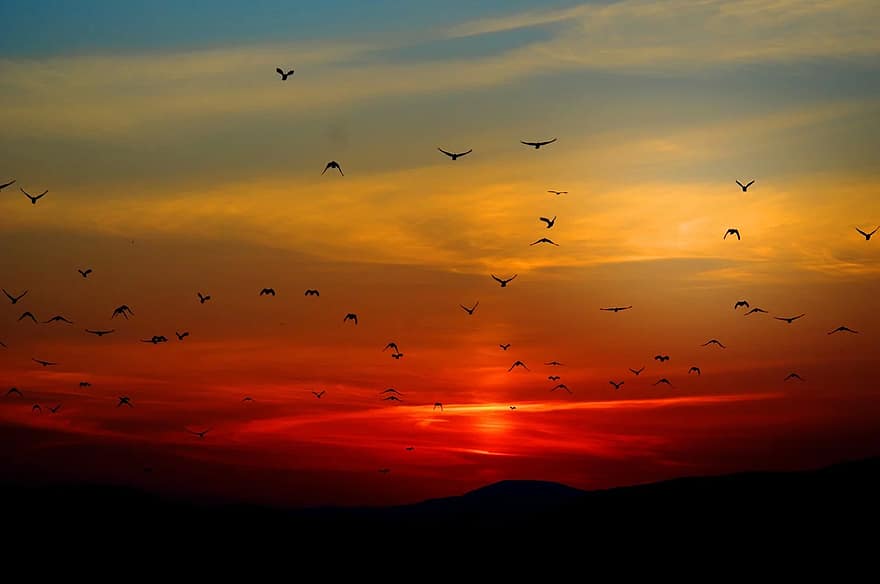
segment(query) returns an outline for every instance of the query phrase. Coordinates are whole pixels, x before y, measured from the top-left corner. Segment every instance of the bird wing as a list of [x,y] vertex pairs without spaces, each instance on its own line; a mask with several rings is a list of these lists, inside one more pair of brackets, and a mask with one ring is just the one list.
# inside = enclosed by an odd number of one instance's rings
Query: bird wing
[[454,157],[453,153],[447,151],[443,149],[438,147],[438,150],[444,154],[450,157]]
[[324,175],[329,168],[331,168],[330,164],[328,163],[325,167],[321,174]]
[[557,139],[558,138],[553,138],[553,139],[538,143],[541,145],[547,145],[556,141]]
[[470,149],[466,151],[459,154],[459,156],[463,156],[472,153],[473,149]]
[[543,217],[539,217],[539,220],[544,222],[550,225],[552,222],[549,218]]
[[521,143],[525,145],[534,146],[538,144],[536,142],[532,142],[522,141],[521,139]]
[[745,185],[745,188],[747,188],[751,186],[755,181],[756,180],[753,180],[749,182]]
[[869,235],[873,235],[875,233],[879,230],[880,230],[880,226],[879,226],[873,230]]
[[48,190],[45,191],[39,195],[33,198],[33,200],[38,200],[44,196],[48,193]]
[[738,180],[735,181],[741,188],[745,188],[743,184]]
[[857,231],[865,237],[868,237],[869,234],[863,231],[859,228],[856,228]]
[[284,71],[279,67],[280,68],[276,68],[276,72],[283,76],[284,76]]
[[12,301],[16,299],[11,295],[4,289],[2,289],[3,293]]
[[17,180],[13,180],[4,184],[0,185],[0,190],[1,190],[15,183],[16,181]]
[[496,281],[500,283],[503,283],[503,280],[499,278],[493,274],[490,276]]

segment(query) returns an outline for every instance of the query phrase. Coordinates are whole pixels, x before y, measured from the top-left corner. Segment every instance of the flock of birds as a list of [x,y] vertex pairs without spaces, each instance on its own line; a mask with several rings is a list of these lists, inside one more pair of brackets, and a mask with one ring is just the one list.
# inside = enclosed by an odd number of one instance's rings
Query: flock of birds
[[[29,320],[36,324],[63,323],[71,326],[75,323],[62,315],[55,315],[41,322],[31,310],[24,310],[17,321]],[[746,309],[745,316],[769,312],[759,307],[752,307],[747,300],[737,300],[733,306],[733,310]],[[135,314],[128,305],[124,304],[114,308],[109,317],[111,321],[118,317],[127,320]],[[380,392],[381,401],[403,402],[404,395],[393,387]],[[548,376],[547,380],[556,383],[549,392],[563,391],[573,395],[572,391],[565,383],[558,383],[562,378],[556,374]],[[3,288],[2,292],[12,305],[16,305],[26,297],[29,290],[14,294]],[[519,141],[524,145],[538,150],[558,141],[555,137],[547,140],[535,141]],[[438,147],[441,153],[453,161],[472,154],[473,148],[458,153]],[[390,350],[390,356],[398,361],[404,356],[396,342],[391,341],[384,347],[383,352]],[[101,337],[117,332],[116,328],[84,328],[85,333]],[[502,288],[506,288],[517,278],[518,273],[505,278],[490,273],[491,278]],[[134,408],[131,396],[121,395],[116,398],[116,408]],[[332,160],[327,162],[321,174],[325,174],[329,170],[337,170],[340,176],[345,176],[339,161]],[[21,188],[20,190],[34,206],[48,194],[48,189],[36,196]],[[26,396],[16,387],[10,387],[5,394],[6,399],[22,399]],[[168,338],[162,334],[139,340],[144,343],[158,344],[168,342]],[[214,431],[212,427],[201,430],[183,429],[187,433],[203,440],[209,432]],[[474,316],[480,304],[478,300],[469,306],[460,303],[461,309],[469,316]],[[616,313],[633,309],[631,305],[623,306],[601,307],[601,311]],[[738,241],[742,239],[739,228],[731,227],[724,232],[723,239],[735,236]],[[795,316],[774,316],[776,320],[791,324],[805,316],[800,314]],[[840,326],[826,333],[830,335],[838,333],[860,334],[847,326]],[[542,217],[538,220],[544,223],[547,230],[553,229],[558,217]],[[43,359],[31,358],[36,363],[43,368],[57,366],[58,362]],[[286,81],[294,74],[294,70],[284,70],[280,67],[275,70],[280,76],[281,81]],[[545,244],[555,246],[560,245],[547,237],[540,237],[529,246]],[[519,368],[531,371],[523,361],[516,359],[509,368],[508,373]],[[358,324],[358,314],[348,313],[342,319],[343,323]],[[880,225],[871,231],[855,230],[868,241],[879,230]],[[259,296],[276,296],[276,291],[271,286],[259,290]],[[196,295],[199,303],[204,304],[211,300],[212,296],[198,291]],[[754,184],[755,179],[745,183],[735,180],[744,194]],[[791,372],[782,380],[804,382],[797,372]],[[652,384],[675,387],[667,377],[661,377]],[[710,339],[701,346],[727,347],[717,339]],[[625,380],[610,380],[609,384],[619,391],[625,384]],[[82,278],[87,279],[94,271],[90,268],[76,270]],[[670,360],[669,355],[657,354],[652,358],[661,364]],[[181,342],[190,335],[189,331],[175,331],[176,338]],[[701,368],[694,365],[688,369],[687,374],[701,376]],[[44,408],[38,403],[33,403],[31,410],[33,414],[42,414]],[[637,378],[646,370],[643,366],[637,369],[629,368],[629,372]],[[319,297],[321,293],[316,289],[306,289],[303,295]],[[567,195],[568,191],[550,189],[546,192],[557,196]],[[61,403],[45,409],[51,414],[57,414],[61,407]],[[443,411],[443,403],[438,401],[432,404],[432,411]],[[311,392],[316,399],[322,399],[326,394],[325,390]],[[544,362],[546,367],[559,367],[564,365],[556,361]],[[0,185],[0,191],[15,184],[15,179]],[[88,381],[80,381],[79,388],[86,389],[92,386]],[[506,352],[511,348],[510,343],[499,344],[500,349]],[[252,396],[245,396],[241,402],[255,402]],[[381,467],[380,473],[387,474],[391,469]],[[0,341],[0,348],[8,348],[5,342]],[[414,451],[414,446],[407,446],[406,451]],[[516,405],[509,405],[510,410],[516,410]]]

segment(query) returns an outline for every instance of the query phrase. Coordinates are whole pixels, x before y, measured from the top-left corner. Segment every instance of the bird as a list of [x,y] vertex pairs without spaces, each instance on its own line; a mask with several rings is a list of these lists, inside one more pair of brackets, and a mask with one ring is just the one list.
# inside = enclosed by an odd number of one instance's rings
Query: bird
[[210,295],[204,295],[200,292],[197,292],[197,295],[201,304],[203,304],[212,298]]
[[44,367],[53,366],[59,364],[56,362],[51,362],[34,358],[32,358],[33,361],[39,364]]
[[270,295],[274,297],[276,294],[275,290],[272,288],[264,288],[260,291],[259,295],[261,296],[266,295]]
[[398,345],[394,342],[388,342],[383,350],[383,352],[389,348],[393,349],[393,352],[398,352],[399,350]]
[[77,270],[80,275],[84,278],[87,278],[89,274],[93,271],[91,268],[89,268],[85,270],[79,269]]
[[350,320],[353,321],[356,326],[358,323],[358,318],[357,314],[353,313],[349,313],[344,316],[343,322]]
[[23,395],[21,391],[17,388],[16,387],[12,387],[7,391],[5,395],[8,397],[12,395],[18,395],[19,397],[23,397]]
[[618,382],[610,381],[608,383],[614,386],[616,390],[619,390],[621,386],[626,382],[622,381]]
[[657,385],[663,383],[669,385],[670,387],[672,386],[671,382],[667,379],[665,378],[661,378],[656,382],[652,385]]
[[734,306],[734,310],[736,310],[740,307],[750,308],[748,307],[750,307],[749,303],[745,300],[741,300],[736,302]]
[[294,74],[294,70],[292,69],[286,72],[279,67],[275,69],[277,70],[276,71],[281,77],[281,81],[285,81],[289,78],[288,77]]
[[438,147],[438,150],[450,158],[454,161],[458,158],[466,155],[472,153],[472,148],[464,152],[457,153],[449,152],[443,149]]
[[545,362],[544,365],[551,366],[563,366],[563,364],[555,360],[550,362]]
[[499,282],[499,283],[502,288],[507,287],[508,283],[510,282],[517,277],[518,274],[515,274],[511,277],[507,279],[503,279],[499,278],[493,274],[491,276],[495,281]]
[[121,315],[127,320],[129,314],[133,315],[133,311],[126,305],[122,305],[113,310],[111,317],[111,319],[115,318],[117,315]]
[[548,376],[548,380],[555,381],[557,381],[561,379],[561,377],[557,375],[550,375],[552,376]]
[[304,294],[306,296],[320,296],[319,290],[315,289],[307,289]]
[[706,346],[712,344],[714,344],[718,346],[723,349],[726,348],[721,342],[716,339],[711,339],[701,345],[702,346]]
[[14,296],[4,289],[2,289],[3,293],[8,297],[12,304],[15,304],[28,293],[28,290],[26,290],[18,296]]
[[26,318],[30,318],[34,323],[38,322],[35,316],[29,311],[24,311],[18,319],[18,321],[20,321]]
[[53,322],[64,322],[68,324],[74,324],[73,322],[60,315],[57,315],[45,321],[42,323],[47,324]]
[[57,404],[56,406],[52,407],[49,408],[50,413],[53,414],[57,413],[60,408],[61,408],[61,404]]
[[381,394],[392,394],[401,395],[403,394],[394,388],[388,388],[379,393]]
[[443,409],[443,404],[440,402],[435,402],[433,405],[432,411],[436,410],[439,407],[442,413]]
[[35,412],[40,414],[42,413],[42,409],[40,405],[38,404],[34,404],[32,407],[32,412]]
[[805,313],[794,317],[773,317],[778,320],[785,321],[786,323],[791,324],[792,322],[805,316]]
[[521,140],[521,143],[528,146],[533,146],[536,150],[543,146],[550,144],[558,140],[555,137],[549,140],[543,141],[530,142]]
[[863,236],[864,236],[866,241],[870,241],[871,237],[880,229],[880,226],[876,227],[873,231],[869,232],[862,231],[861,229],[857,228],[855,229]]
[[847,332],[851,333],[858,334],[858,331],[849,328],[845,326],[841,326],[827,333],[829,335],[839,332]]
[[3,184],[0,184],[0,190],[2,190],[9,186],[10,186],[16,182],[15,178],[11,181]]
[[381,399],[384,401],[396,401],[400,402],[403,400],[395,395],[390,395]]
[[399,352],[395,353],[393,353],[392,352],[391,357],[398,360],[402,358],[404,355],[403,353]]
[[659,354],[654,357],[654,361],[655,360],[662,362],[667,361],[671,358],[667,355],[659,355]]
[[792,372],[793,373],[790,373],[785,377],[784,382],[789,380],[790,379],[794,379],[803,382],[804,380],[801,376],[796,373]]
[[322,390],[319,392],[312,391],[311,393],[318,399],[320,399],[325,395],[326,391],[327,390]]
[[123,406],[121,405],[126,405],[133,408],[133,404],[131,402],[131,398],[127,396],[119,396],[118,399],[117,408]]
[[212,430],[214,428],[209,428],[200,432],[191,430],[187,428],[186,427],[186,431],[189,433],[199,437],[200,439],[204,439],[206,434]]
[[509,343],[505,344],[499,344],[499,346],[502,350],[506,351],[510,348],[511,344]]
[[739,241],[741,238],[739,230],[735,228],[729,228],[725,233],[723,239],[727,240],[726,239],[728,235],[735,235]]
[[175,331],[175,334],[179,341],[181,341],[185,338],[189,336],[191,334],[187,331],[186,331],[182,333]]
[[0,347],[7,348],[9,347],[4,343],[5,342],[0,341]]
[[464,311],[468,313],[468,315],[472,315],[478,306],[479,305],[479,301],[478,301],[470,308],[460,304],[460,306]]
[[85,331],[86,332],[100,337],[115,332],[115,329],[105,330],[98,330],[84,329]]
[[508,409],[512,410],[516,410],[516,406],[512,405],[508,407],[510,408]]
[[387,468],[381,468],[377,470],[379,471],[378,472],[382,474],[386,474],[386,475],[391,472],[391,469]]
[[340,175],[344,176],[344,174],[339,163],[334,160],[330,160],[326,165],[324,170],[321,174],[323,175],[329,169],[334,168],[338,170],[340,174]]
[[755,181],[756,180],[751,180],[751,181],[744,185],[738,180],[735,181],[739,185],[743,192],[747,192],[747,190]]
[[415,450],[415,447],[411,446],[407,446],[409,447],[405,447],[405,450],[410,452]]
[[747,316],[754,313],[765,313],[769,312],[765,310],[757,307],[751,309],[743,315]]
[[632,309],[632,306],[626,306],[624,307],[618,307],[600,308],[600,310],[605,311],[611,311],[616,313],[620,311],[631,309]]
[[549,190],[546,192],[560,196],[558,195],[568,194],[568,191],[550,190]]
[[33,196],[26,192],[24,189],[20,188],[21,192],[29,199],[33,205],[36,205],[37,201],[43,197],[48,193],[48,189],[39,195],[35,196]]
[[570,394],[572,394],[572,391],[564,384],[559,384],[550,389],[550,393],[560,389],[564,390]]
[[546,217],[539,217],[539,221],[545,222],[546,224],[546,228],[548,229],[552,228],[555,224],[557,217],[558,216],[554,216],[551,220]]
[[86,381],[82,381],[78,383],[79,388],[87,388],[92,386],[92,384],[90,382]]
[[251,402],[255,401],[253,397],[249,396],[245,396],[242,400],[242,402]]
[[688,374],[694,373],[698,373],[696,374],[701,375],[701,371],[699,367],[695,366],[689,367]]
[[530,244],[530,246],[532,246],[543,243],[547,243],[555,246],[559,246],[560,245],[547,238],[541,238]]
[[164,343],[168,341],[167,337],[163,335],[154,335],[149,339],[142,339],[141,342],[154,344]]
[[512,371],[515,367],[521,367],[527,370],[528,371],[530,371],[528,367],[521,361],[517,359],[511,366],[508,370],[508,372]]
[[645,366],[643,366],[638,370],[630,368],[629,369],[634,375],[638,376],[645,368]]

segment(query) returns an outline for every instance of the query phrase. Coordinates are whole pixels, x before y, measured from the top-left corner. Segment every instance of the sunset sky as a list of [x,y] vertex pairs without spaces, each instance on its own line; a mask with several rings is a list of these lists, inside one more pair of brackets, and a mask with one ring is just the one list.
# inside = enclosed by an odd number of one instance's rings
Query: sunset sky
[[[286,504],[387,504],[451,495],[508,477],[551,480],[589,489],[740,470],[808,468],[880,453],[880,385],[877,381],[880,281],[880,233],[869,242],[855,230],[880,226],[880,5],[874,0],[713,0],[354,2],[130,2],[33,0],[0,4],[0,183],[18,181],[0,192],[0,286],[14,295],[29,291],[17,304],[0,301],[0,391],[16,386],[25,396],[0,396],[0,474],[16,480],[126,484],[157,491]],[[76,324],[18,321],[25,310],[42,322],[60,314]],[[556,137],[558,141],[538,150],[519,143]],[[403,402],[381,401],[386,387],[401,391]],[[123,303],[133,310],[130,320],[109,317]],[[474,152],[452,162],[436,149]],[[769,312],[745,316],[738,299]],[[382,348],[392,340],[404,355],[398,361]],[[33,206],[19,190],[48,194]],[[550,391],[554,374],[573,392]],[[503,289],[489,275],[518,277]],[[138,342],[155,334],[171,340],[157,345]],[[115,407],[121,395],[130,396],[134,408]],[[296,69],[283,83],[274,68]],[[789,325],[772,317],[807,315]],[[98,338],[83,328],[116,330]],[[213,429],[201,440],[185,430]],[[544,236],[560,245],[528,245]],[[860,334],[828,332],[844,324]],[[337,160],[345,174],[322,169]],[[458,307],[480,302],[472,316]],[[746,193],[734,182],[756,180]],[[738,227],[743,240],[721,236]],[[598,308],[631,305],[615,314]],[[793,371],[806,381],[782,381]],[[550,230],[540,217],[558,217]],[[507,370],[518,359],[530,368]]]

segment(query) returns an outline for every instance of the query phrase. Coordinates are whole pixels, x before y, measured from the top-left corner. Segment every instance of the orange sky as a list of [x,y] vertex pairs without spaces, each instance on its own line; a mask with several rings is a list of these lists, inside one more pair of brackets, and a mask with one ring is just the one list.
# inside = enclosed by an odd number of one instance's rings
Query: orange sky
[[[688,475],[765,468],[801,468],[880,453],[880,413],[874,380],[880,264],[876,245],[855,231],[878,226],[880,181],[868,153],[876,151],[879,102],[868,61],[880,48],[860,38],[858,22],[877,8],[861,2],[836,2],[839,45],[814,44],[813,28],[823,14],[764,6],[789,41],[785,55],[772,50],[770,27],[715,43],[707,31],[694,32],[700,55],[683,50],[673,29],[651,36],[649,23],[671,17],[652,2],[628,2],[495,14],[437,30],[428,55],[411,37],[382,41],[346,33],[322,44],[235,44],[187,48],[13,56],[0,63],[0,103],[5,105],[0,182],[19,181],[0,193],[0,285],[13,294],[30,291],[18,304],[0,302],[0,390],[17,386],[25,398],[0,397],[0,461],[21,479],[109,481],[179,492],[285,503],[391,503],[452,494],[503,478],[544,478],[590,489]],[[710,31],[721,19],[752,18],[760,4],[717,1],[717,13],[690,15]],[[442,43],[512,33],[496,55],[476,43],[469,58],[447,56]],[[601,20],[608,29],[607,63],[575,57],[590,48],[580,35]],[[298,72],[282,85],[272,71],[283,48]],[[59,313],[76,324],[17,321],[26,309],[43,321]],[[745,316],[733,304],[743,299],[770,312]],[[379,392],[392,386],[404,394],[402,403],[382,401]],[[537,151],[518,142],[552,137],[559,141]],[[340,161],[346,176],[319,173],[331,158]],[[475,152],[452,163],[435,148]],[[109,317],[121,303],[133,308],[131,320]],[[49,69],[56,85],[45,85],[32,60]],[[622,47],[611,31],[630,31],[633,46]],[[405,355],[398,361],[381,349],[392,340]],[[32,206],[17,187],[47,196]],[[574,392],[550,391],[553,373]],[[130,395],[135,408],[115,408],[118,395]],[[740,228],[742,241],[721,238],[728,227]],[[166,345],[140,343],[154,334],[171,338]],[[135,83],[125,71],[142,66],[145,78]],[[505,289],[490,279],[519,274]],[[83,328],[117,330],[99,339]],[[598,308],[630,305],[634,309],[614,314]],[[757,179],[746,194],[733,181]],[[213,428],[203,441],[185,432]],[[560,247],[528,244],[550,236]],[[789,326],[773,316],[805,316]],[[826,334],[842,324],[861,332]],[[277,297],[259,297],[262,287],[274,287]],[[480,301],[472,317],[458,308]],[[342,321],[348,312],[358,313],[359,325]],[[559,217],[547,230],[539,216]],[[728,348],[700,345],[715,337]],[[796,371],[806,382],[782,381]],[[518,359],[531,369],[507,370]],[[58,362],[43,369],[32,358]],[[525,66],[546,67],[544,78]]]

